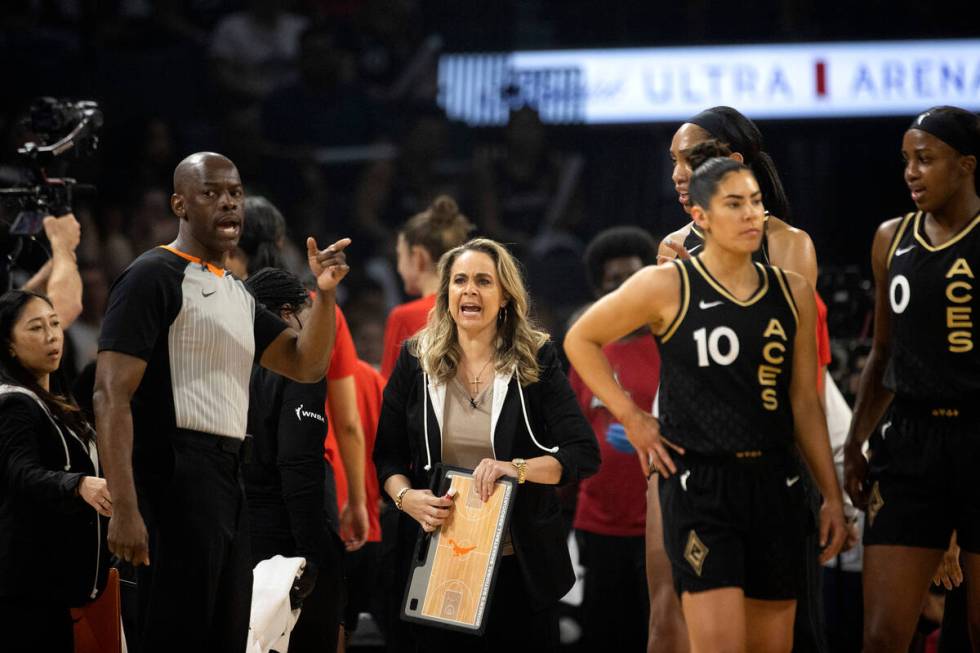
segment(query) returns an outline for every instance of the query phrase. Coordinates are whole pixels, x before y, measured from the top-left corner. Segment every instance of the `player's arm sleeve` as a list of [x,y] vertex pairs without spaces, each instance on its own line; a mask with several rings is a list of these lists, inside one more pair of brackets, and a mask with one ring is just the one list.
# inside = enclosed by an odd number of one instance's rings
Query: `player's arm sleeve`
[[323,409],[326,391],[325,382],[306,384],[287,381],[284,387],[277,431],[278,445],[277,465],[280,473],[283,499],[288,514],[297,554],[317,563],[321,562],[321,542],[325,528],[325,468],[323,444],[326,432],[326,420]]
[[149,362],[160,333],[169,327],[176,317],[181,307],[182,299],[180,288],[181,274],[163,265],[155,265],[151,259],[143,261],[138,260],[120,275],[112,287],[99,338],[99,351],[109,350],[127,354]]
[[288,326],[281,318],[261,304],[256,303],[254,319],[254,330],[255,352],[253,363],[258,365],[265,350]]

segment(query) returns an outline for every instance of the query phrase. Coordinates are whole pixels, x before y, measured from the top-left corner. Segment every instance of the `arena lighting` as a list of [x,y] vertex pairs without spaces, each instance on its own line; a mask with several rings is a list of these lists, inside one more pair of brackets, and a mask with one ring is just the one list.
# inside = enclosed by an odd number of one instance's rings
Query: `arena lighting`
[[439,61],[440,103],[450,117],[478,127],[505,124],[510,108],[528,104],[538,108],[545,122],[593,124],[675,122],[713,105],[732,105],[755,119],[829,118],[913,115],[933,105],[950,104],[974,110],[980,109],[980,40],[916,40],[900,41],[610,49],[444,54]]

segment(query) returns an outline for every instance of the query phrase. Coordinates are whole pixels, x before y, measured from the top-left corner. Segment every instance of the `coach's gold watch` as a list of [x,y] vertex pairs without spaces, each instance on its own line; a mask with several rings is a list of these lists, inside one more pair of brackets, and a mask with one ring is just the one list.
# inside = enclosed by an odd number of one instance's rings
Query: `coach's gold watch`
[[397,510],[401,511],[404,497],[407,492],[412,488],[410,486],[401,489],[396,495],[394,501]]
[[527,461],[521,458],[516,458],[511,461],[511,464],[516,468],[517,472],[517,480],[518,484],[523,484],[526,480],[527,465]]

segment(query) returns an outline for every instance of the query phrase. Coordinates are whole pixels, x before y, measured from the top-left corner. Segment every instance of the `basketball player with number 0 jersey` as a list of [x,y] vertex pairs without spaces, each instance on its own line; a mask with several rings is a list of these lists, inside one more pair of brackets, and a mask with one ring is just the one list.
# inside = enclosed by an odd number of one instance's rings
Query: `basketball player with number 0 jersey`
[[[694,652],[726,650],[791,651],[805,532],[799,481],[802,472],[791,449],[798,445],[825,499],[819,515],[822,562],[838,553],[845,535],[842,501],[832,462],[827,430],[814,383],[817,369],[814,289],[799,275],[753,262],[752,255],[761,244],[765,216],[759,186],[750,168],[731,158],[711,158],[693,173],[689,187],[693,219],[706,238],[704,250],[691,259],[645,268],[591,307],[567,333],[564,349],[581,377],[623,425],[645,471],[658,471],[665,544]],[[661,422],[636,405],[616,382],[601,347],[646,324],[658,339],[661,355]]]
[[[864,648],[865,652],[907,650],[928,586],[955,531],[967,582],[967,608],[974,650],[980,645],[980,559],[980,483],[976,482],[980,455],[980,352],[976,324],[980,288],[975,275],[980,272],[980,200],[977,193],[977,159],[980,154],[980,120],[975,114],[955,107],[935,107],[918,116],[903,135],[902,154],[906,162],[904,176],[917,211],[881,224],[871,249],[876,285],[875,331],[871,354],[863,372],[845,454],[845,485],[856,505],[868,510],[864,538]],[[862,454],[862,446],[870,438],[870,460]]]

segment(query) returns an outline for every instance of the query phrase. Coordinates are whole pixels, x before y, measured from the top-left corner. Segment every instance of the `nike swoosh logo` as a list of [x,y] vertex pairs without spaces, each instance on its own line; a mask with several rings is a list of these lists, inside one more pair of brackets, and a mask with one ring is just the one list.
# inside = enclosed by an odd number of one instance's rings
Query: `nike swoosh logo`
[[202,289],[202,296],[206,298],[216,293],[216,290],[212,290],[211,292],[207,292]]
[[887,430],[891,427],[892,423],[890,420],[889,422],[887,422],[882,425],[881,434],[882,439],[885,439]]
[[706,302],[702,299],[699,303],[699,308],[703,310],[705,309],[709,309],[724,303],[722,300],[711,302]]
[[687,481],[692,471],[686,470],[680,477],[680,482],[684,491],[687,491]]
[[915,245],[904,248],[900,248],[895,251],[894,256],[901,256],[915,249]]
[[799,480],[801,476],[795,476],[790,478],[786,478],[786,485],[787,487],[791,487],[796,484]]

